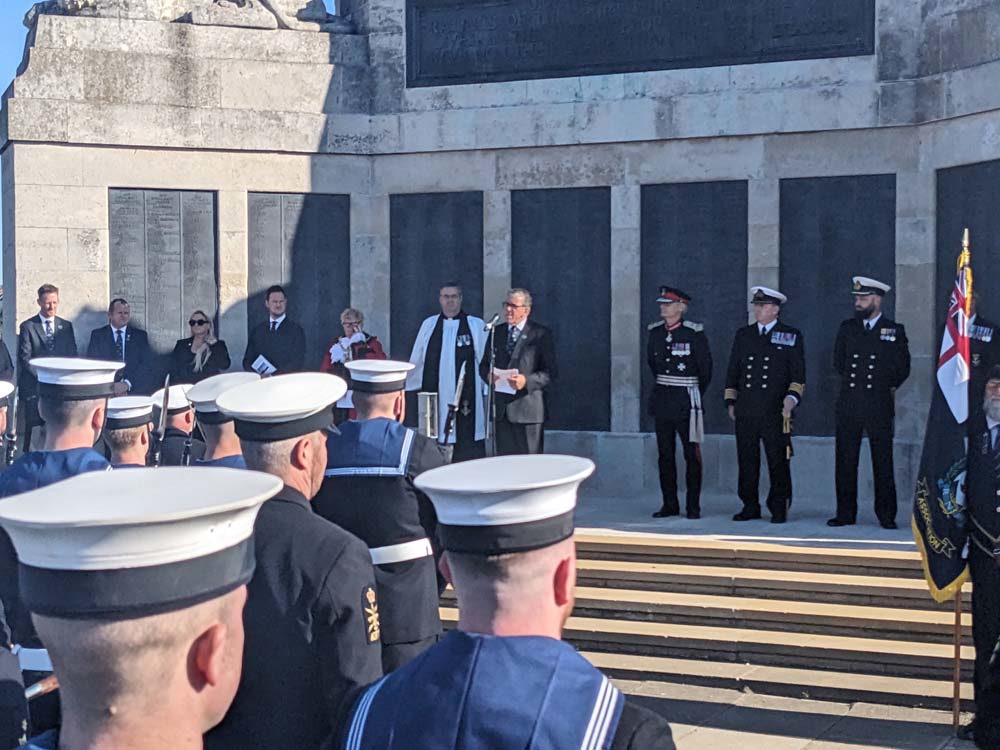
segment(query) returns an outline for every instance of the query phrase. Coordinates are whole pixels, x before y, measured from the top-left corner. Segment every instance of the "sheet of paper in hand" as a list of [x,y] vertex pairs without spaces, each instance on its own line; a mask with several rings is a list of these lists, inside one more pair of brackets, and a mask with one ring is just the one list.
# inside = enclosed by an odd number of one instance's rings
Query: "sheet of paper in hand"
[[251,365],[252,369],[262,376],[266,376],[274,374],[278,369],[266,358],[262,355],[259,355]]
[[504,369],[494,368],[494,374],[497,378],[495,389],[497,393],[504,393],[510,395],[516,395],[517,389],[509,383],[509,378],[519,374],[519,370],[515,368],[513,369]]

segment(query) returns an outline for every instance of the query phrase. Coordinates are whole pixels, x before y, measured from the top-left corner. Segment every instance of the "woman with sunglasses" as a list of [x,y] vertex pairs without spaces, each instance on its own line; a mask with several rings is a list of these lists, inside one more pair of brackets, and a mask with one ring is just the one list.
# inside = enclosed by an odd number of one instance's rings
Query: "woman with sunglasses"
[[231,364],[229,352],[224,341],[214,338],[212,322],[202,310],[196,310],[191,316],[188,322],[192,333],[190,337],[177,341],[171,357],[171,384],[189,383],[193,384],[212,376],[228,370]]

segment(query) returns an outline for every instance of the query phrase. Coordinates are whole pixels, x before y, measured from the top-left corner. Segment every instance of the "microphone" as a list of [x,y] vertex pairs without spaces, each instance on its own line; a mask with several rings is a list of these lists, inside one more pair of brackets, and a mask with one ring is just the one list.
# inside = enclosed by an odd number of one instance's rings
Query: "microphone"
[[488,323],[486,323],[483,330],[486,332],[488,332],[494,329],[496,325],[500,322],[501,318],[501,314],[498,312],[492,317]]

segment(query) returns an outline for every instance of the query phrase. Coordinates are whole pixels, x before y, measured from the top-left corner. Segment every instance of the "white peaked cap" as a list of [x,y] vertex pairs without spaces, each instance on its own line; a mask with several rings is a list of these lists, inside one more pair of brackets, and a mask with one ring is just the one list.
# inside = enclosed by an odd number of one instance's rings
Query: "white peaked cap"
[[427,471],[415,479],[416,487],[428,495],[436,509],[444,547],[450,551],[483,554],[525,551],[551,545],[570,537],[573,532],[573,518],[579,486],[596,468],[589,459],[565,455],[519,455],[489,458],[450,465]]
[[[194,387],[189,384],[170,385],[167,401],[167,408],[168,414],[176,414],[186,411],[192,407],[187,397],[187,393]],[[159,409],[162,407],[164,395],[164,389],[160,388],[151,397],[155,408]]]
[[880,293],[885,294],[891,290],[891,286],[875,279],[869,277],[859,276],[852,277],[852,292],[855,294],[865,294]]
[[152,421],[153,399],[147,396],[123,396],[109,399],[106,413],[107,419],[105,429],[124,429],[147,424]]
[[38,614],[64,618],[125,619],[183,609],[224,594],[249,581],[254,567],[252,536],[256,515],[262,503],[282,489],[282,480],[269,474],[235,469],[207,467],[194,471],[180,466],[154,469],[138,468],[128,472],[89,472],[36,490],[7,498],[0,505],[0,523],[10,536],[18,555],[22,595],[29,609]]
[[77,358],[51,357],[32,358],[28,364],[38,379],[39,396],[61,400],[81,400],[105,398],[111,395],[116,373],[124,367],[123,362]]
[[332,423],[332,406],[347,392],[347,383],[340,377],[323,373],[293,373],[264,379],[231,388],[223,392],[216,400],[218,410],[236,421],[236,432],[243,439],[261,441],[277,441],[301,436],[317,430],[327,429]]
[[787,296],[777,290],[763,286],[753,286],[750,290],[753,298],[763,297],[771,298],[771,300],[775,300],[779,304],[785,304],[787,301]]
[[0,399],[8,397],[16,389],[13,383],[6,381],[0,380]]
[[404,389],[407,376],[410,371],[414,369],[415,365],[409,362],[390,360],[353,360],[345,364],[350,373],[353,390],[375,393],[389,393]]

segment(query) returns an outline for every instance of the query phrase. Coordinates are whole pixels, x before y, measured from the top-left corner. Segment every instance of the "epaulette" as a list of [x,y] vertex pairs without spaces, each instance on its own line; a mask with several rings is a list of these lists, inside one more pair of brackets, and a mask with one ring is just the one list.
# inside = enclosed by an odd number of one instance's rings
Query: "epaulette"
[[654,323],[650,323],[647,327],[647,329],[651,331],[656,329],[656,328],[664,325],[664,321],[660,319],[660,321]]
[[699,331],[699,332],[704,330],[704,325],[696,322],[685,320],[683,325],[688,328],[695,331]]

